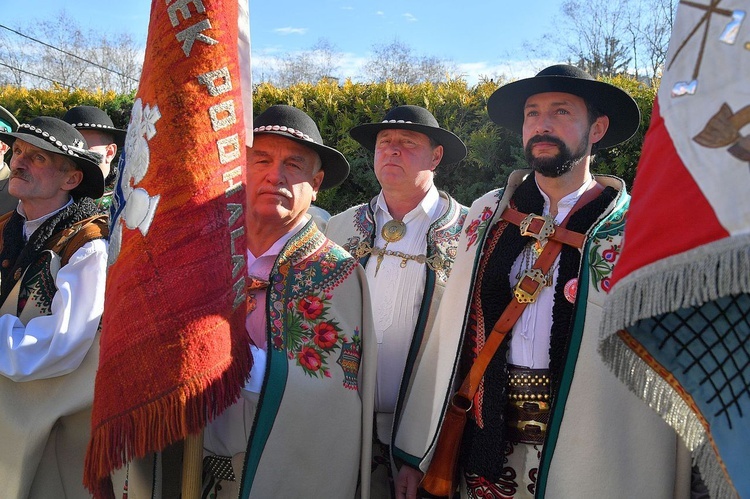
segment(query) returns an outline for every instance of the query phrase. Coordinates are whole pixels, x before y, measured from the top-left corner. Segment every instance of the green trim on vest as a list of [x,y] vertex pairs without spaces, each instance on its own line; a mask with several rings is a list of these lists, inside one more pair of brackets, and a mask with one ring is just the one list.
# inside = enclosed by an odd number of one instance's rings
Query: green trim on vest
[[264,450],[274,424],[284,393],[288,375],[288,361],[285,351],[279,351],[271,347],[268,350],[266,376],[261,392],[263,395],[259,401],[257,412],[249,440],[245,458],[240,496],[244,499],[248,498],[252,489],[253,482]]
[[591,232],[592,236],[588,237],[583,249],[579,277],[579,294],[577,298],[575,315],[572,327],[571,338],[566,355],[566,361],[560,386],[556,400],[553,400],[550,412],[550,420],[547,427],[547,433],[540,461],[535,497],[540,498],[545,497],[549,468],[553,458],[568,398],[580,352],[585,325],[591,276],[590,268],[590,251],[591,241],[604,232],[603,228],[607,223],[621,214],[629,205],[629,197],[622,195],[612,210],[603,217]]
[[400,416],[405,396],[415,365],[416,358],[420,350],[425,332],[426,323],[428,318],[436,283],[436,275],[434,271],[425,266],[427,270],[426,274],[425,291],[423,295],[417,322],[415,326],[404,372],[401,379],[395,412],[395,417],[391,434],[391,439],[390,443],[393,456],[397,457],[413,467],[418,469],[420,463],[424,456],[414,456],[407,453],[396,447],[394,443],[397,430],[400,420]]
[[[579,275],[579,294],[577,301],[571,338],[568,348],[566,361],[557,397],[553,402],[550,413],[550,420],[547,427],[547,434],[542,451],[542,455],[540,459],[539,472],[535,497],[542,498],[545,494],[549,468],[552,460],[567,402],[581,346],[585,320],[589,287],[588,252],[584,252],[582,263],[582,271]],[[587,285],[581,286],[581,281]]]

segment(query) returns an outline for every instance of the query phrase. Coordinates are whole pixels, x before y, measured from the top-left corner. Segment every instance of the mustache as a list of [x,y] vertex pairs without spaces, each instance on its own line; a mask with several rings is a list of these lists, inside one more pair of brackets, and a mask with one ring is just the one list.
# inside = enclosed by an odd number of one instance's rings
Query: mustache
[[528,140],[526,148],[528,149],[535,144],[541,142],[552,143],[556,145],[561,148],[565,147],[564,142],[558,138],[550,135],[536,135]]
[[19,178],[23,180],[29,180],[30,176],[23,170],[22,170],[14,169],[16,170],[11,170],[11,173],[10,178]]
[[277,188],[267,187],[261,187],[256,191],[258,195],[259,194],[269,194],[280,195],[290,199],[293,197],[291,191],[285,188],[281,187]]

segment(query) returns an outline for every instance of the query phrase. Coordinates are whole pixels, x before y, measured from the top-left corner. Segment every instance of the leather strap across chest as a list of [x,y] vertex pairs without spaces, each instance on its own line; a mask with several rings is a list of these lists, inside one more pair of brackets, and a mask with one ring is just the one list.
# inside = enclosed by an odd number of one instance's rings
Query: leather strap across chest
[[[463,404],[471,408],[471,401],[479,386],[480,382],[489,363],[507,334],[520,317],[526,306],[534,301],[536,296],[545,284],[542,280],[533,278],[535,275],[540,276],[546,275],[562,249],[563,243],[581,249],[585,241],[585,235],[564,228],[572,215],[599,195],[604,187],[597,183],[593,188],[583,193],[566,217],[559,226],[552,225],[552,232],[547,235],[548,242],[532,267],[523,274],[516,287],[514,297],[500,316],[489,335],[485,344],[475,360],[469,373],[454,398],[464,397]],[[521,215],[523,220],[530,219],[534,221],[544,218],[537,215],[525,215],[511,208],[507,208],[500,217],[511,223]],[[526,229],[527,234],[531,226]],[[535,221],[532,225],[538,226]]]
[[585,235],[570,231],[564,228],[571,216],[579,209],[597,197],[604,188],[598,183],[580,197],[560,226],[556,226],[549,218],[532,214],[527,215],[510,208],[506,209],[501,215],[504,220],[519,225],[522,235],[534,237],[540,240],[547,240],[543,250],[532,267],[524,272],[514,291],[514,297],[498,319],[457,393],[452,398],[445,414],[438,436],[432,460],[427,471],[420,484],[420,489],[434,497],[453,497],[456,487],[457,458],[468,413],[472,407],[474,397],[488,365],[508,333],[516,322],[527,305],[535,300],[537,294],[546,283],[545,277],[561,250],[564,243],[581,249],[585,242]]

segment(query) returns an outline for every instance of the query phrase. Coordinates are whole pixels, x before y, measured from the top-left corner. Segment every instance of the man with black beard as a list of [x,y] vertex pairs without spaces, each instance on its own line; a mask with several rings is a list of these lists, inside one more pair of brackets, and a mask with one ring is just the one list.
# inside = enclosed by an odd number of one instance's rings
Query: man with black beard
[[[622,179],[591,175],[592,148],[609,148],[629,139],[639,127],[640,115],[636,102],[620,88],[595,80],[581,69],[556,64],[529,78],[500,87],[487,101],[490,119],[522,136],[529,169],[511,173],[505,188],[494,190],[474,202],[464,225],[451,277],[427,344],[422,348],[433,362],[418,365],[411,391],[435,393],[433,409],[420,408],[419,415],[406,404],[403,411],[422,432],[430,459],[449,446],[441,446],[449,424],[442,429],[445,408],[453,401],[468,414],[458,454],[461,498],[680,497],[689,492],[689,459],[670,428],[612,375],[597,353],[601,307],[619,253],[629,198]],[[415,497],[418,480],[430,465],[425,459],[418,470],[402,468],[395,488],[406,492],[399,497]],[[422,485],[429,489],[431,482],[433,468]],[[451,387],[462,385],[453,399]]]

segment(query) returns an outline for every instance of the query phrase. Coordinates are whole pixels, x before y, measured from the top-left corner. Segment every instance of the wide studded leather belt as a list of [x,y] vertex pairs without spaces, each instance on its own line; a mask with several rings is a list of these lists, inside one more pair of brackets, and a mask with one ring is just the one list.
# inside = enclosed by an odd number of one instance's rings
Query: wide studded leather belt
[[508,403],[505,410],[506,432],[506,437],[510,442],[536,444],[543,444],[549,420],[550,400],[550,381],[548,369],[534,369],[512,365],[508,365]]

